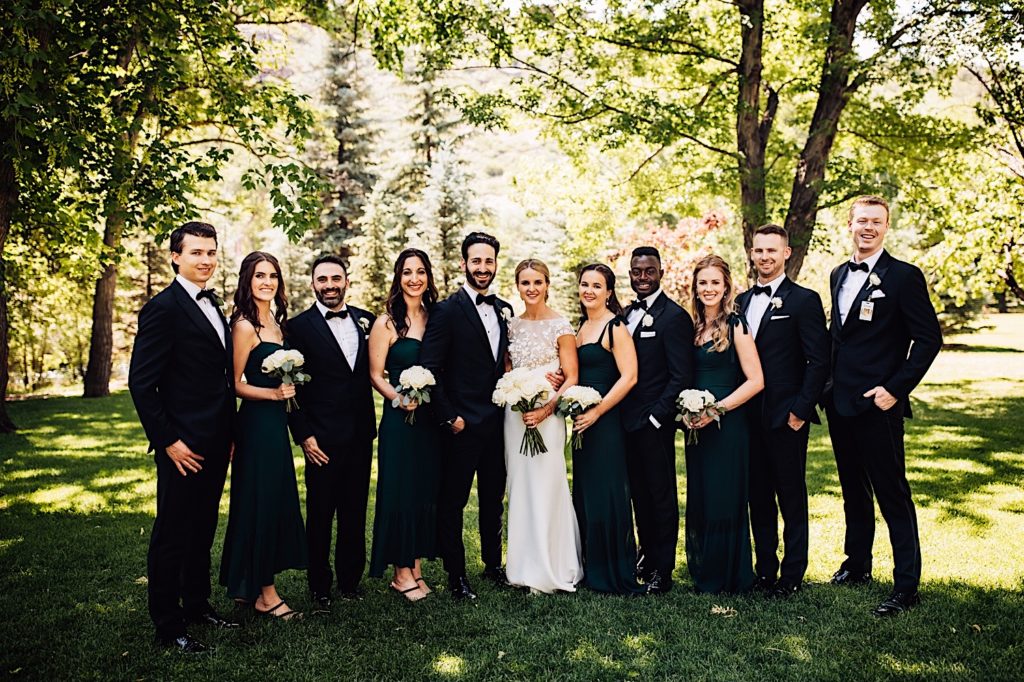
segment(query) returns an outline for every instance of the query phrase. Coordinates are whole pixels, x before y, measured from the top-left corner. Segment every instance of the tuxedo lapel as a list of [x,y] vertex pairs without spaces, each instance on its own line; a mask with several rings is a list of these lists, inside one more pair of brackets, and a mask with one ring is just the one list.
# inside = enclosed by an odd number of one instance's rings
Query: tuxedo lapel
[[[755,338],[762,336],[774,313],[784,309],[785,300],[791,289],[790,281],[787,276],[782,281],[764,311],[760,320]],[[773,306],[771,302],[775,298],[781,298],[783,306],[777,309]]]
[[219,336],[210,321],[200,309],[196,301],[190,297],[187,291],[175,280],[170,284],[178,303],[190,319],[198,328],[200,332],[230,354],[231,350],[230,337],[227,325],[218,309],[218,315],[224,325],[224,337],[225,341],[223,345]]
[[498,303],[497,300],[494,307],[497,316],[500,333],[499,344],[496,360],[496,364],[501,364],[504,368],[504,358],[508,348],[509,343],[508,330],[508,323],[502,313],[506,305],[511,311],[511,305],[504,302]]
[[366,336],[360,322],[363,319],[356,310],[349,306],[350,314],[350,318],[356,329],[358,343],[355,364],[358,364],[361,358],[368,354],[365,352],[367,343]]
[[[470,297],[463,287],[455,294],[457,302],[469,321],[471,326],[475,328],[490,353],[490,342],[485,328],[479,314],[476,309],[475,302],[471,301]],[[499,321],[499,327],[501,326]]]
[[344,370],[353,371],[344,355],[344,353],[323,315],[314,303],[309,310],[310,311],[311,325],[317,331],[329,348],[333,349],[336,353],[337,360]]
[[830,329],[834,337],[838,338],[841,334],[842,327],[841,316],[839,309],[839,293],[848,271],[845,263],[838,267],[834,275],[835,279],[832,289],[831,324]]
[[646,311],[640,311],[643,313],[633,332],[633,336],[634,340],[640,339],[639,334],[643,328],[644,330],[643,317],[649,315],[656,321],[664,310],[667,304],[667,297],[663,290]]

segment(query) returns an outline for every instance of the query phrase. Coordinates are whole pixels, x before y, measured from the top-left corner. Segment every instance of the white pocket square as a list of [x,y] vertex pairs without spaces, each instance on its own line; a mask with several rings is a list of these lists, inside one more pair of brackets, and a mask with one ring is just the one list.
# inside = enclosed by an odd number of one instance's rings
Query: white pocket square
[[872,291],[868,298],[871,300],[882,298],[886,296],[884,291],[877,289]]
[[791,316],[789,315],[774,315],[769,319],[772,320],[778,320],[787,319]]
[[641,331],[640,336],[640,338],[651,338],[656,336],[656,332],[654,331]]

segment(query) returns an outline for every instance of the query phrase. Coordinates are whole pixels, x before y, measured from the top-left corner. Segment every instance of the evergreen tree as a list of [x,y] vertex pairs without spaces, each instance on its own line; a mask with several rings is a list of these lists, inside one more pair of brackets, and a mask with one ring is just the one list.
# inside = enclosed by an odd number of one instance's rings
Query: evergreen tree
[[459,285],[461,278],[459,265],[461,240],[470,228],[470,222],[473,218],[472,193],[469,185],[470,179],[459,160],[449,147],[440,147],[434,153],[420,201],[413,208],[415,226],[410,244],[423,249],[431,257],[436,284],[442,297],[452,293]]
[[379,181],[368,196],[363,212],[356,226],[360,235],[352,239],[353,255],[350,263],[351,295],[353,301],[378,315],[382,312],[391,281],[393,260],[397,254],[396,244],[404,244],[404,236],[408,219],[403,202],[399,201],[389,190],[389,182]]

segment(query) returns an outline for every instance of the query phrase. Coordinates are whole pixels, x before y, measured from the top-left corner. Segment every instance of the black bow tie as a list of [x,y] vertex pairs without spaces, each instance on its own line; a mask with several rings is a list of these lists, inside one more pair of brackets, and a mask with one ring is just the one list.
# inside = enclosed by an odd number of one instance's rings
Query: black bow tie
[[325,315],[325,319],[329,321],[331,319],[336,317],[342,319],[346,319],[349,314],[349,309],[344,309],[339,311],[327,311]]
[[636,300],[631,303],[630,307],[630,311],[634,311],[640,309],[645,311],[648,310],[648,303],[646,299],[642,300]]
[[216,306],[218,298],[215,289],[202,289],[196,293],[195,298],[197,301],[201,301],[202,299],[207,298]]
[[490,294],[486,295],[481,293],[477,293],[475,301],[476,305],[486,304],[494,306],[497,297],[496,294]]
[[856,263],[852,261],[848,261],[847,264],[849,271],[862,271],[867,273],[871,270],[866,262]]
[[771,287],[766,285],[767,286],[760,286],[756,285],[752,287],[752,291],[754,296],[761,294],[768,296],[772,295],[771,294]]

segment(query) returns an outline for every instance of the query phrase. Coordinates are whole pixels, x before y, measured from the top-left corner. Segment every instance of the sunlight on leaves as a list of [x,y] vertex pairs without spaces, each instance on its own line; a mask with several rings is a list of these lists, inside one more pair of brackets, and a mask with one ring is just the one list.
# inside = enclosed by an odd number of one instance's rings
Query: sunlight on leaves
[[465,663],[463,658],[449,654],[443,653],[434,659],[433,666],[434,670],[440,675],[448,677],[460,677],[464,673]]

